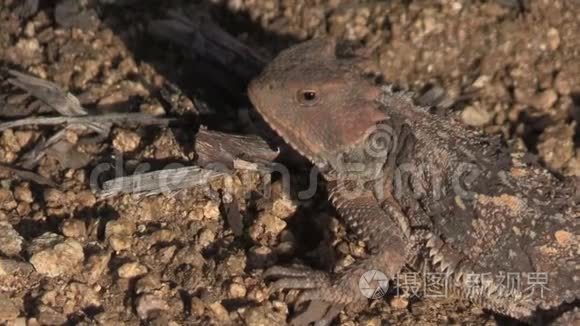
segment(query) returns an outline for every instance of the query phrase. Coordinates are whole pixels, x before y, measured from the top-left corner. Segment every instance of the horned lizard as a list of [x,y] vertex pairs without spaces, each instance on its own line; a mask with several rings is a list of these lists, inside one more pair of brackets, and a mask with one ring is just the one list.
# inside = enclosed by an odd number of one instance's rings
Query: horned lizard
[[[364,76],[359,66],[360,58],[341,54],[335,39],[314,39],[281,52],[249,86],[248,91],[251,102],[262,117],[291,146],[315,164],[325,178],[332,202],[348,228],[365,241],[371,253],[368,259],[355,262],[343,272],[331,274],[305,268],[273,266],[263,276],[276,279],[273,289],[302,289],[298,303],[315,300],[327,302],[339,307],[367,298],[361,292],[359,282],[364,273],[370,270],[381,271],[390,281],[422,251],[428,252],[429,263],[448,278],[455,292],[495,312],[523,320],[531,320],[538,311],[554,309],[567,302],[577,305],[580,294],[579,207],[574,201],[574,185],[560,180],[540,166],[526,163],[520,154],[506,150],[500,139],[466,127],[454,119],[431,113],[429,108],[415,105],[409,92],[395,91],[389,86],[379,85]],[[529,285],[543,277],[546,292],[532,291]],[[516,285],[506,286],[506,275],[518,275]]]

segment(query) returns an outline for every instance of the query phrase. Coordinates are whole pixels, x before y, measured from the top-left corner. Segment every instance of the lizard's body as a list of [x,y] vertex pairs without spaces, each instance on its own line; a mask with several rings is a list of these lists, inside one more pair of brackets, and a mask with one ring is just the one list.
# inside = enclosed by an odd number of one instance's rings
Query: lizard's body
[[[580,298],[578,223],[580,210],[573,200],[573,187],[557,180],[545,170],[522,163],[518,156],[505,151],[498,140],[466,128],[456,121],[432,114],[425,108],[414,105],[409,95],[376,85],[364,78],[355,65],[356,60],[337,57],[335,40],[313,40],[282,52],[249,87],[250,98],[261,115],[288,143],[318,166],[327,181],[332,202],[349,227],[365,240],[372,253],[368,259],[356,263],[339,275],[334,275],[275,267],[266,275],[281,277],[274,287],[305,289],[300,300],[320,300],[338,304],[347,304],[364,298],[358,287],[359,278],[368,270],[379,270],[392,280],[417,253],[416,247],[428,249],[432,264],[438,271],[448,273],[455,291],[500,313],[523,319],[531,317],[537,308],[548,309]],[[466,287],[474,275],[512,273],[524,278],[539,272],[546,272],[548,290],[541,295],[526,297],[523,288],[506,290],[497,278],[477,287]]]

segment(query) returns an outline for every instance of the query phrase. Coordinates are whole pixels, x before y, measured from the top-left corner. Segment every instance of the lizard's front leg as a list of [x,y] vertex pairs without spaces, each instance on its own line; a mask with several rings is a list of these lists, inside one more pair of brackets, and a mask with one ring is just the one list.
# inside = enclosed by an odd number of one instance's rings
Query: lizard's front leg
[[372,192],[363,190],[354,196],[343,191],[334,184],[330,183],[333,203],[349,228],[365,241],[371,251],[371,256],[348,267],[345,271],[335,274],[330,274],[301,267],[285,267],[275,266],[266,271],[264,277],[278,280],[272,285],[271,290],[286,289],[299,289],[303,290],[296,303],[314,300],[323,301],[338,305],[345,305],[360,300],[364,300],[377,294],[364,289],[359,285],[372,280],[365,279],[377,275],[376,271],[380,272],[380,277],[373,279],[379,283],[379,287],[370,287],[374,289],[384,289],[389,280],[393,280],[400,271],[407,260],[408,244],[399,225],[389,213],[381,208]]

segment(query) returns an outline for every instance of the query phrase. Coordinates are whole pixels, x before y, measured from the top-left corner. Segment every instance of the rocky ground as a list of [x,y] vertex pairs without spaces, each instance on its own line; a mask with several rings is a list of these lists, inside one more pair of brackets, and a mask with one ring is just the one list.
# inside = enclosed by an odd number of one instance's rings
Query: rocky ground
[[[199,126],[230,133],[268,135],[251,123],[253,115],[240,115],[248,105],[243,86],[256,70],[253,65],[238,76],[220,72],[219,64],[209,68],[186,47],[152,37],[150,21],[168,17],[173,9],[189,17],[201,15],[252,49],[256,66],[287,46],[316,36],[331,35],[362,42],[375,50],[370,70],[397,85],[420,93],[437,86],[447,91],[448,113],[457,114],[467,124],[504,137],[539,158],[540,162],[564,177],[580,177],[580,19],[580,7],[571,0],[419,1],[278,0],[150,1],[115,0],[73,1],[37,1],[0,0],[0,66],[17,70],[54,82],[78,97],[84,107],[101,112],[141,112],[178,118],[182,123],[171,127],[116,125],[104,140],[84,142],[85,134],[75,129],[67,130],[61,140],[66,150],[53,149],[28,167],[54,184],[46,186],[0,169],[0,320],[10,325],[105,324],[231,324],[265,325],[285,322],[294,307],[287,303],[296,293],[269,295],[260,272],[277,262],[303,261],[319,268],[342,267],[365,255],[363,246],[348,235],[321,189],[314,198],[296,200],[296,192],[308,185],[307,165],[298,158],[289,159],[293,184],[288,194],[279,179],[266,191],[267,178],[256,172],[241,170],[203,186],[166,195],[147,196],[127,195],[100,198],[91,179],[97,166],[120,161],[127,174],[141,161],[160,169],[175,161],[190,165],[197,157],[192,145]],[[468,323],[473,324],[495,324],[499,318],[467,302],[450,299],[410,300],[388,297],[359,312],[348,309],[339,316],[340,324],[351,325]],[[0,131],[0,163],[17,167],[35,145],[62,130],[62,126],[27,126]],[[2,79],[0,83],[0,117],[4,120],[49,113],[45,105],[31,99]],[[235,213],[242,225],[239,233],[226,221]]]

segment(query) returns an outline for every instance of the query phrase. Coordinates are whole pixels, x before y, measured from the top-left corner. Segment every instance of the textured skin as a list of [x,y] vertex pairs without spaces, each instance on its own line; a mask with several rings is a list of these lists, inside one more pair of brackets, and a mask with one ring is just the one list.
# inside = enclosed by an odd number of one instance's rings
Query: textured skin
[[[355,263],[339,275],[277,266],[266,272],[265,277],[279,279],[273,284],[273,289],[296,288],[304,290],[298,302],[316,300],[342,305],[365,299],[357,285],[362,273],[372,269],[383,271],[392,281],[406,264],[415,259],[419,250],[427,250],[430,264],[436,271],[447,273],[450,278],[452,291],[496,312],[524,320],[533,318],[538,310],[550,310],[569,303],[577,306],[580,293],[579,225],[580,210],[575,198],[575,184],[557,179],[541,167],[524,163],[521,155],[506,151],[499,140],[469,129],[454,120],[431,114],[427,108],[416,106],[406,92],[394,92],[388,87],[376,85],[363,77],[357,66],[357,59],[341,57],[337,52],[336,41],[331,39],[316,39],[283,51],[248,88],[250,99],[265,121],[291,145],[320,168],[328,184],[331,200],[349,228],[364,240],[372,251],[369,258]],[[547,273],[547,292],[531,295],[523,282],[534,273]],[[512,273],[519,275],[519,287],[506,288],[504,279],[491,277],[474,288],[473,275],[497,275]]]

